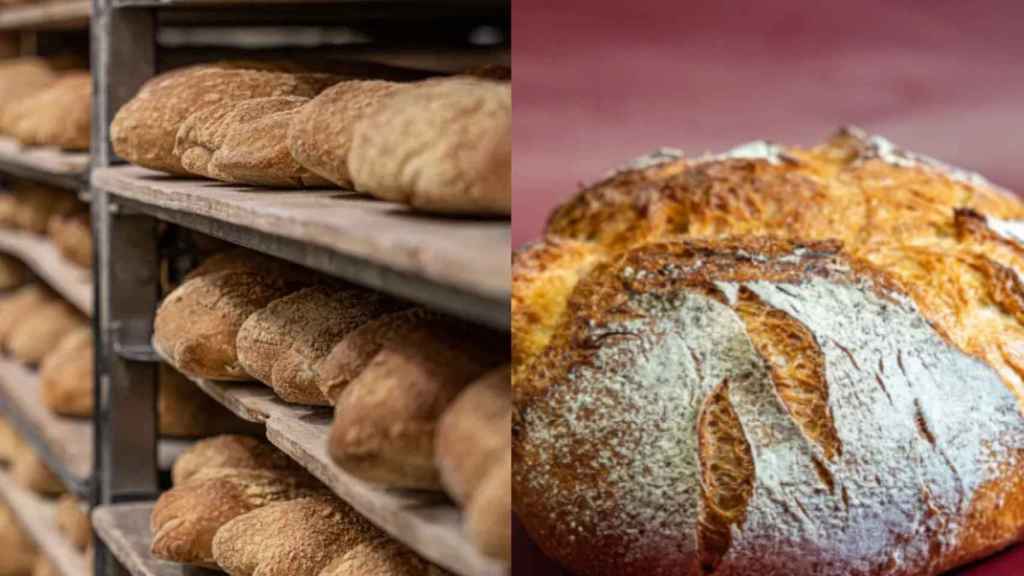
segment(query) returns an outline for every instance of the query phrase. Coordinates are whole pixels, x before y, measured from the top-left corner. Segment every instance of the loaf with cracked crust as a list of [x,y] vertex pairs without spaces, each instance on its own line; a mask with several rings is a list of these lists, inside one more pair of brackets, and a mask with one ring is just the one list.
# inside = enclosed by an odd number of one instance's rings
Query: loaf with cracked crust
[[119,110],[111,125],[111,142],[116,153],[126,160],[145,167],[181,175],[188,175],[174,149],[177,133],[182,124],[190,115],[221,102],[230,101],[237,102],[254,98],[285,96],[311,97],[338,81],[341,77],[328,74],[295,73],[235,66],[227,67],[214,64],[190,67],[183,70],[173,70],[148,81],[133,98]]
[[238,330],[249,316],[275,300],[312,283],[315,277],[310,271],[266,257],[257,256],[247,252],[233,252],[202,266],[163,300],[156,313],[154,324],[154,346],[176,369],[189,376],[220,380],[247,380],[251,378],[238,361],[236,345]]
[[360,576],[364,575],[385,576],[450,576],[447,571],[422,559],[401,543],[386,537],[383,537],[357,545],[333,560],[317,576]]
[[348,157],[351,149],[354,129],[358,121],[365,117],[387,96],[408,86],[394,82],[375,80],[353,80],[339,83],[325,90],[297,112],[292,119],[287,132],[287,143],[291,156],[307,169],[343,188],[352,188],[352,180],[348,166]]
[[1018,473],[1024,457],[1024,422],[1017,399],[991,367],[955,346],[902,289],[899,279],[838,251],[840,244],[748,237],[702,241],[665,238],[606,255],[571,291],[546,343],[514,379],[513,482],[516,512],[544,551],[578,574],[936,574],[997,550],[1018,539],[1024,526],[1024,483]]
[[55,349],[65,336],[78,328],[86,325],[86,319],[71,305],[60,299],[52,299],[34,308],[28,321],[12,328],[4,341],[4,345],[14,359],[27,364],[38,364],[45,355]]
[[233,519],[272,503],[327,494],[327,490],[318,481],[296,465],[284,466],[279,457],[262,458],[258,452],[268,452],[275,449],[265,444],[262,451],[249,446],[247,452],[254,458],[222,457],[224,449],[237,452],[239,443],[208,443],[199,444],[189,452],[196,453],[188,466],[175,466],[175,479],[179,480],[172,489],[162,494],[155,504],[151,517],[151,528],[154,535],[151,548],[154,556],[166,560],[206,567],[217,567],[213,552],[214,538],[219,529]]
[[437,431],[435,453],[442,484],[449,495],[460,504],[467,503],[510,445],[511,413],[512,400],[510,382],[510,367],[506,365],[490,371],[473,382],[460,394],[442,416]]
[[55,521],[58,529],[65,538],[69,540],[76,549],[83,551],[91,546],[92,538],[92,527],[86,511],[88,506],[70,494],[65,494],[59,498],[56,508]]
[[236,344],[239,361],[248,374],[271,387],[278,396],[286,402],[311,405],[331,405],[319,386],[319,364],[344,337],[366,323],[409,306],[374,291],[343,285],[318,285],[302,289],[274,301],[248,318],[239,329]]
[[[321,367],[324,382],[332,383],[336,400],[335,414],[328,440],[328,451],[334,461],[350,473],[362,479],[392,488],[442,490],[434,449],[437,427],[442,414],[459,393],[474,379],[505,360],[507,340],[484,329],[438,314],[413,309],[390,315],[364,325],[342,340]],[[354,378],[347,380],[349,371],[353,367]]]
[[7,576],[28,576],[31,572],[37,552],[35,544],[23,530],[12,512],[5,503],[0,502],[0,549],[4,550],[4,554],[0,554],[0,574]]
[[13,136],[24,146],[54,146],[67,150],[88,150],[90,141],[92,80],[88,71],[70,71],[61,74],[55,81],[43,89],[5,107],[1,119],[4,132]]
[[214,556],[219,567],[232,576],[289,576],[297,574],[318,575],[334,558],[360,544],[384,537],[383,533],[345,502],[333,496],[306,498],[272,504],[237,518],[223,526],[217,533],[213,543]]
[[347,166],[356,189],[386,200],[401,202],[423,211],[458,214],[509,215],[511,205],[511,84],[461,77],[447,80],[430,81],[393,93],[355,126]]

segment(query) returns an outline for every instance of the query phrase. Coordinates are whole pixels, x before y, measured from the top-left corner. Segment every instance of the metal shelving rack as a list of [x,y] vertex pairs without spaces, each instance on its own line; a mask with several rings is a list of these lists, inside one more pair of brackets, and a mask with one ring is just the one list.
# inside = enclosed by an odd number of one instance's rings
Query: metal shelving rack
[[[169,178],[134,166],[121,165],[109,149],[108,126],[115,113],[166,60],[158,43],[161,27],[197,25],[206,26],[358,25],[391,40],[415,45],[427,28],[457,33],[474,21],[498,26],[508,39],[510,8],[507,0],[357,1],[94,0],[91,42],[94,106],[90,192],[95,244],[96,405],[91,503],[97,533],[94,574],[178,575],[192,572],[187,568],[150,559],[144,519],[159,492],[155,411],[157,357],[150,346],[153,316],[159,297],[159,229],[165,222],[263,252],[501,330],[508,331],[510,276],[510,238],[508,221],[476,221],[415,216],[396,207],[359,198],[340,190],[281,192],[232,187],[207,181]],[[326,458],[324,442],[329,413],[287,405],[268,397],[252,397],[255,388],[200,381],[198,387],[244,418],[265,424],[268,438],[351,504],[422,555],[464,576],[505,576],[509,568],[478,555],[461,535],[457,510],[437,498],[379,490],[348,476]]]

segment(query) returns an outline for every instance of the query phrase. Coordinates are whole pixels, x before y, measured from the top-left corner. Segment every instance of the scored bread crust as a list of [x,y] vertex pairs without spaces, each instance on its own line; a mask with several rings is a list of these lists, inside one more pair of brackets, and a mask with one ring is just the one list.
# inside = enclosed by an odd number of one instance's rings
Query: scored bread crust
[[403,203],[423,211],[457,214],[509,215],[511,207],[511,85],[504,83],[460,77],[428,81],[391,94],[355,125],[347,166],[356,189],[382,199]]
[[306,498],[272,504],[237,518],[223,526],[217,533],[213,543],[214,556],[219,566],[233,576],[289,576],[297,574],[318,574],[337,556],[365,542],[371,542],[385,537],[383,533],[348,504],[334,496]]
[[575,572],[589,576],[649,574],[936,574],[1002,548],[1019,538],[1024,524],[1024,483],[1015,472],[1024,462],[1024,422],[1014,397],[991,368],[951,346],[903,293],[898,280],[838,253],[838,244],[747,238],[740,240],[652,242],[606,256],[573,290],[549,342],[515,383],[513,495],[516,511],[541,548]]
[[346,335],[370,321],[409,306],[379,293],[358,288],[327,285],[319,285],[302,289],[276,300],[249,316],[239,329],[236,344],[240,363],[251,376],[271,387],[280,398],[291,403],[326,406],[331,403],[319,387],[319,364]]

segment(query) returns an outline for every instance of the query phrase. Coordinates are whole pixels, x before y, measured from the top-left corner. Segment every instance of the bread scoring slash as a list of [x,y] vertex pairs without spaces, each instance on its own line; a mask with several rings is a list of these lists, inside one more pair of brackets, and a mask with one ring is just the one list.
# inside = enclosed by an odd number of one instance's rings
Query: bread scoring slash
[[986,181],[849,129],[821,147],[803,151],[759,143],[719,157],[688,159],[673,153],[635,164],[575,197],[552,215],[545,239],[515,255],[513,270],[513,503],[524,524],[544,551],[579,575],[778,574],[938,574],[1009,545],[1024,535],[1024,417],[1021,412],[1024,336],[1020,276],[1024,253],[1012,221],[1024,217],[1024,205]]

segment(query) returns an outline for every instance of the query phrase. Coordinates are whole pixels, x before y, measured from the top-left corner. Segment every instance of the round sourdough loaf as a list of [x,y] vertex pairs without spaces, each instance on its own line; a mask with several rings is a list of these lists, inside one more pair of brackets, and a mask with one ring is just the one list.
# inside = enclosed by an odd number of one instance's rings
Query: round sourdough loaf
[[393,93],[355,125],[347,165],[356,189],[383,199],[404,203],[424,211],[458,214],[508,215],[511,210],[511,86],[505,83],[461,77],[430,81]]

